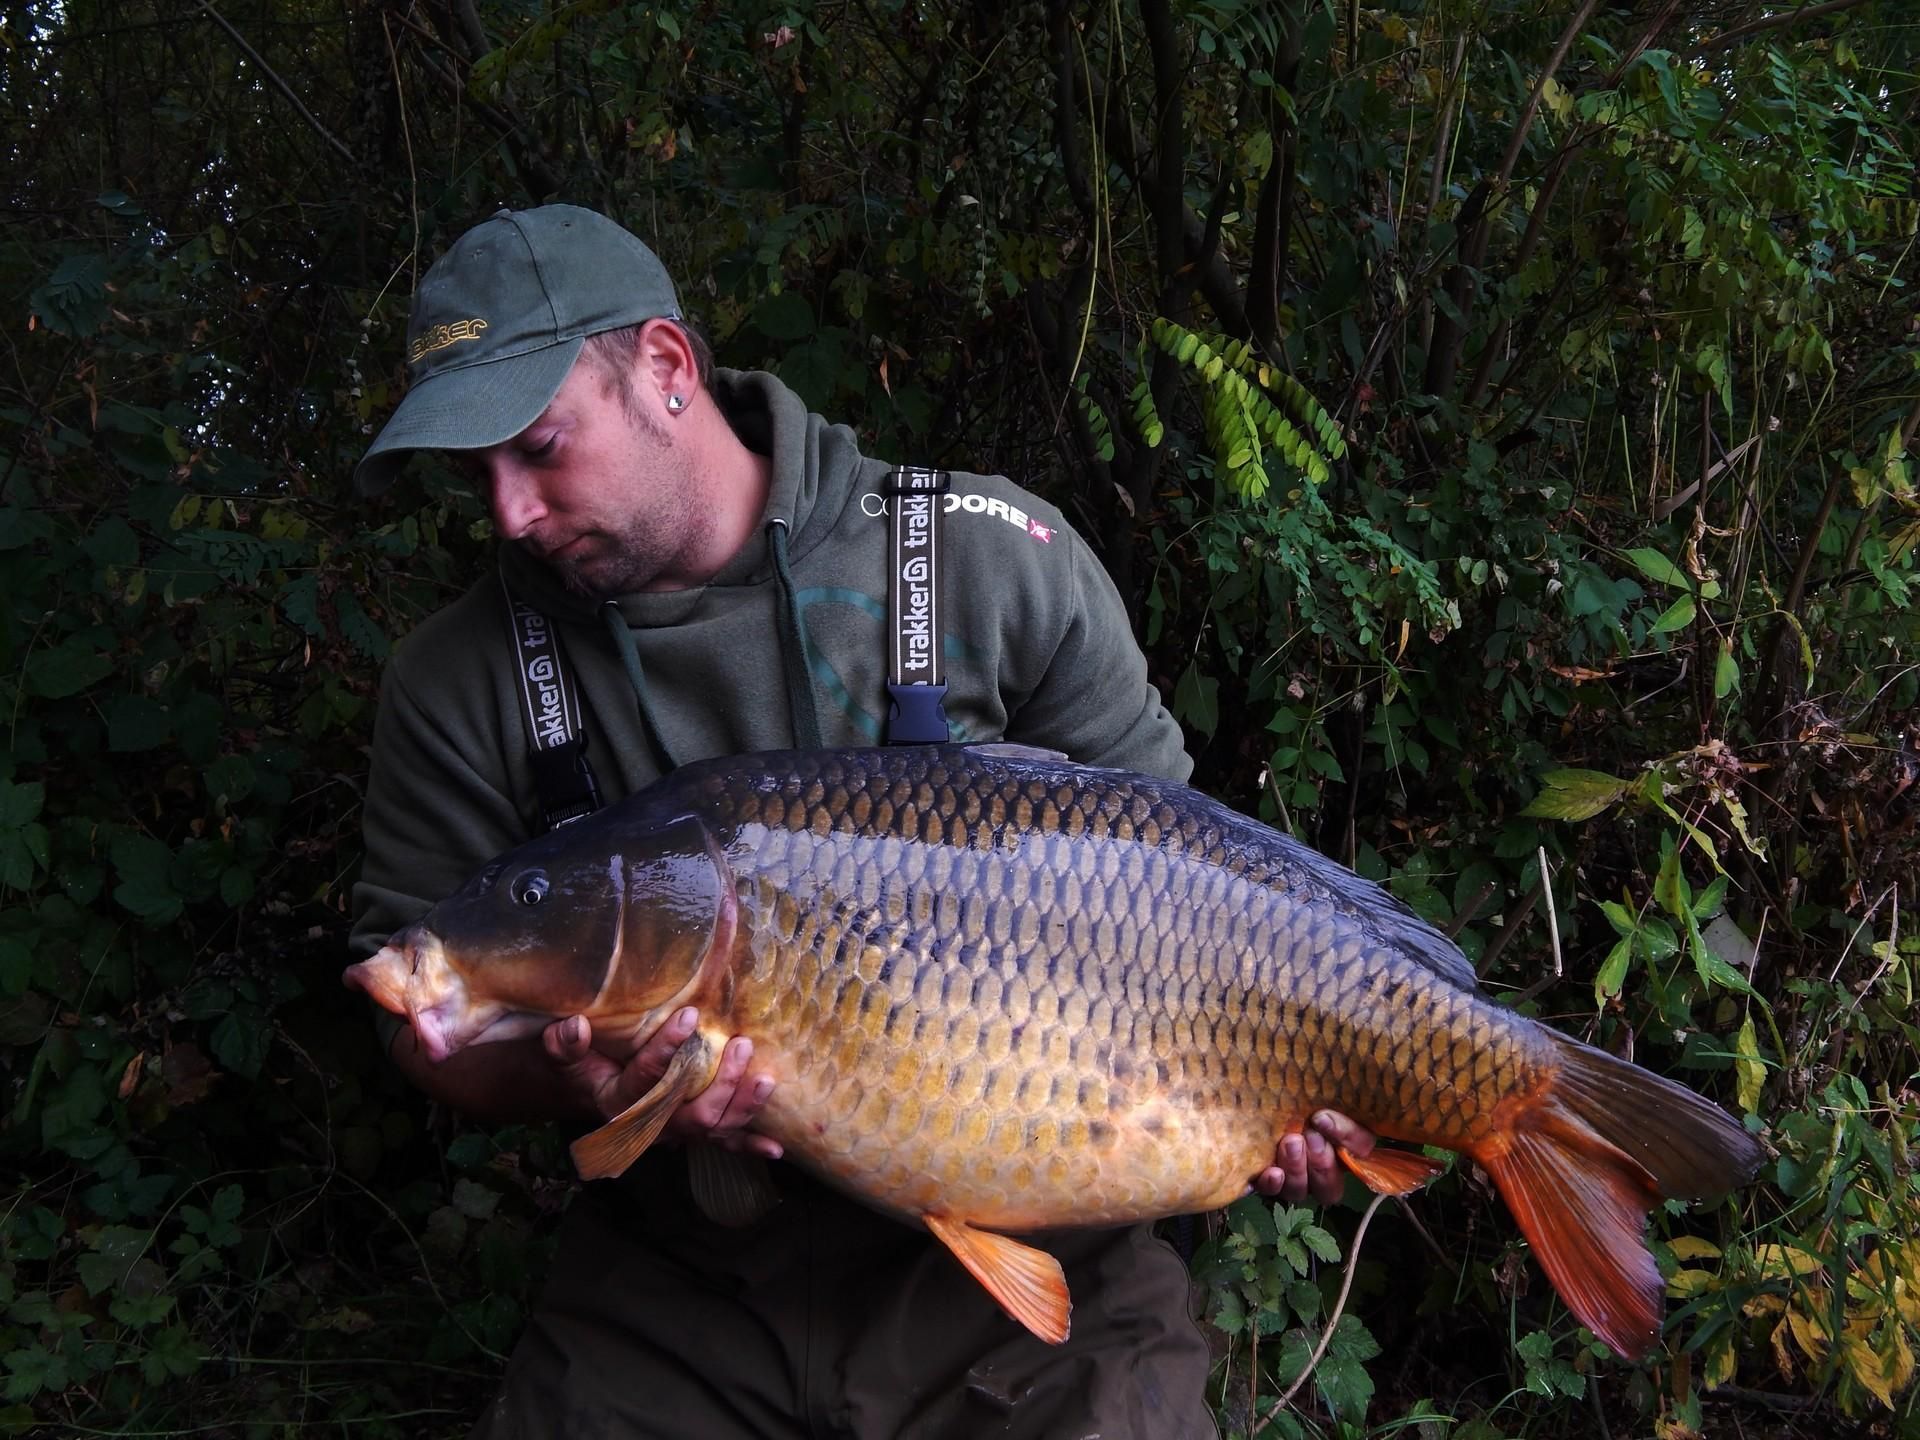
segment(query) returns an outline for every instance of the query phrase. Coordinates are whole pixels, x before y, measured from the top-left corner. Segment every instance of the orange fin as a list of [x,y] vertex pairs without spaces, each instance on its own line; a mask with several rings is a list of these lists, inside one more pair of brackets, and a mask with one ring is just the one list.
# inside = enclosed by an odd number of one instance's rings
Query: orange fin
[[1356,1156],[1344,1147],[1336,1146],[1336,1154],[1341,1161],[1369,1190],[1392,1196],[1405,1195],[1423,1186],[1445,1170],[1445,1163],[1412,1151],[1381,1147],[1364,1157]]
[[1065,1276],[1057,1260],[1049,1253],[994,1232],[975,1228],[963,1220],[931,1214],[921,1217],[935,1236],[942,1241],[1013,1319],[1044,1341],[1059,1345],[1069,1337],[1071,1306]]
[[1626,1359],[1640,1359],[1658,1339],[1663,1319],[1664,1285],[1644,1238],[1645,1218],[1660,1196],[1652,1176],[1637,1161],[1550,1098],[1545,1103],[1517,1106],[1510,1127],[1471,1152],[1493,1179],[1558,1294],[1581,1322]]
[[588,1180],[618,1176],[631,1166],[653,1143],[680,1104],[705,1089],[718,1067],[719,1049],[698,1031],[680,1046],[658,1083],[613,1120],[574,1141],[570,1149],[581,1177]]

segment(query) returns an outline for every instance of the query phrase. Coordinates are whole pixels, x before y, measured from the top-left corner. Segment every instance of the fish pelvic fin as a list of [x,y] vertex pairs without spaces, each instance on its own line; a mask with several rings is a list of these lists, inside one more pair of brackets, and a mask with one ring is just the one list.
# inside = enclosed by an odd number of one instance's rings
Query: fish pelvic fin
[[737,1229],[756,1223],[781,1202],[781,1194],[773,1182],[768,1162],[761,1157],[734,1153],[704,1142],[687,1146],[688,1179],[693,1200],[702,1213],[718,1224]]
[[613,1120],[572,1142],[571,1153],[582,1179],[613,1178],[625,1172],[654,1142],[681,1103],[704,1090],[718,1069],[720,1050],[698,1030],[679,1047],[658,1083]]
[[1069,1336],[1071,1303],[1064,1273],[1058,1261],[1049,1253],[1000,1234],[976,1228],[963,1220],[929,1213],[922,1217],[931,1232],[943,1242],[1011,1317],[1042,1340],[1054,1345],[1064,1343]]
[[1445,1162],[1408,1150],[1379,1147],[1366,1156],[1357,1156],[1344,1147],[1336,1146],[1335,1151],[1342,1164],[1371,1191],[1391,1196],[1403,1196],[1420,1188],[1447,1169]]
[[1496,1113],[1494,1133],[1470,1151],[1494,1181],[1558,1293],[1579,1320],[1623,1357],[1637,1360],[1653,1346],[1662,1328],[1664,1285],[1644,1238],[1646,1215],[1662,1200],[1720,1193],[1752,1178],[1763,1155],[1756,1141],[1716,1105],[1687,1089],[1589,1046],[1562,1039],[1559,1072],[1534,1094],[1510,1097]]

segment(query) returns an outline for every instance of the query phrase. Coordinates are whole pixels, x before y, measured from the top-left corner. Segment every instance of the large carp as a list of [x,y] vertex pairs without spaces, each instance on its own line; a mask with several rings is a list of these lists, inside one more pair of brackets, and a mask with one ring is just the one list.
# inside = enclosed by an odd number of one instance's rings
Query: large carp
[[[583,1176],[617,1175],[651,1144],[674,1109],[709,1083],[730,1035],[752,1038],[756,1066],[779,1081],[757,1124],[794,1158],[878,1208],[927,1225],[1018,1321],[1053,1342],[1068,1334],[1066,1281],[1052,1256],[998,1232],[1123,1223],[1226,1205],[1320,1107],[1342,1110],[1384,1136],[1468,1153],[1490,1174],[1560,1295],[1583,1324],[1627,1357],[1645,1353],[1662,1324],[1662,1281],[1642,1236],[1646,1212],[1663,1199],[1712,1196],[1752,1178],[1762,1151],[1724,1111],[1687,1089],[1553,1031],[1485,997],[1461,951],[1392,895],[1297,842],[1183,785],[1002,745],[756,754],[691,764],[629,799],[502,855],[346,978],[412,1024],[428,1056],[536,1031],[558,1016],[589,1016],[597,1049],[629,1056],[679,1007],[698,1006],[701,1020],[653,1091],[574,1147]],[[1438,1167],[1413,1150],[1341,1157],[1375,1191],[1411,1190]]]

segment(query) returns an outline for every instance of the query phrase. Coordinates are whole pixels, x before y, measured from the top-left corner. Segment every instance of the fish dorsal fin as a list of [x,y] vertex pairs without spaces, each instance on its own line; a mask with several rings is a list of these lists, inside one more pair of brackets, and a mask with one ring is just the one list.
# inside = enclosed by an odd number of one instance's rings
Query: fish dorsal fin
[[997,1233],[982,1230],[956,1218],[928,1214],[921,1218],[1012,1318],[1048,1344],[1063,1344],[1069,1335],[1071,1303],[1063,1270],[1051,1254]]
[[719,1048],[698,1030],[679,1047],[658,1083],[618,1116],[572,1143],[571,1152],[581,1177],[587,1180],[615,1177],[625,1172],[654,1142],[680,1103],[704,1090],[719,1067]]
[[997,758],[1055,762],[1065,762],[1070,759],[1065,752],[1013,742],[1001,741],[974,744],[967,747],[971,752]]
[[732,1228],[741,1228],[756,1223],[780,1203],[781,1196],[774,1184],[766,1161],[758,1156],[734,1153],[710,1144],[698,1143],[687,1146],[688,1177],[693,1200],[700,1211],[715,1223]]
[[1405,1195],[1419,1188],[1444,1171],[1445,1163],[1411,1151],[1380,1147],[1363,1157],[1355,1155],[1344,1147],[1336,1147],[1336,1153],[1343,1164],[1372,1192],[1393,1196]]

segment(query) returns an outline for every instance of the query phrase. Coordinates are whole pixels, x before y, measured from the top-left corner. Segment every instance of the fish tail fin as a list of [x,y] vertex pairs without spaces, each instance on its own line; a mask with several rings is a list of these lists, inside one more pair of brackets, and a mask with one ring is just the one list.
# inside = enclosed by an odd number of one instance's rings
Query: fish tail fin
[[1661,1330],[1664,1286],[1644,1236],[1646,1214],[1664,1198],[1695,1198],[1724,1191],[1752,1177],[1762,1156],[1759,1147],[1725,1112],[1692,1091],[1591,1047],[1562,1040],[1561,1070],[1542,1090],[1506,1101],[1494,1133],[1470,1152],[1491,1175],[1556,1290],[1578,1319],[1625,1358],[1638,1358],[1651,1348]]

